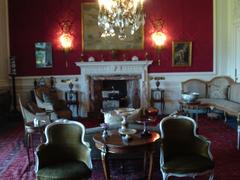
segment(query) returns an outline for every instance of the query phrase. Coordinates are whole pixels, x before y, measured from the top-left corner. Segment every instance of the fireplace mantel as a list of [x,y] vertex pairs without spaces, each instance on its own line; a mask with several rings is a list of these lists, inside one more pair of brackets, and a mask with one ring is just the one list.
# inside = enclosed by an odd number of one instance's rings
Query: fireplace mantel
[[141,107],[143,108],[147,107],[148,104],[147,100],[149,95],[148,74],[148,66],[153,63],[151,62],[153,61],[142,60],[140,61],[111,61],[89,62],[76,62],[76,66],[80,67],[81,71],[79,80],[79,84],[81,93],[81,116],[86,117],[89,110],[90,93],[89,90],[89,77],[90,79],[92,75],[96,77],[97,75],[101,76],[128,75],[140,75],[141,77],[139,81],[141,97]]

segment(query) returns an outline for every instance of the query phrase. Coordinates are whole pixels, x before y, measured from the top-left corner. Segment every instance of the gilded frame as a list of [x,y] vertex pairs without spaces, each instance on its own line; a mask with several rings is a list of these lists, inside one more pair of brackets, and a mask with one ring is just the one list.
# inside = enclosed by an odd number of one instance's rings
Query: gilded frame
[[86,3],[81,3],[81,16],[82,38],[82,47],[84,51],[99,50],[126,50],[143,49],[144,47],[144,28],[142,25],[139,29],[134,35],[127,35],[127,38],[123,40],[119,40],[115,35],[115,37],[101,38],[101,28],[97,26],[98,12],[99,11],[97,3],[92,3],[88,2]]
[[192,42],[190,41],[173,41],[172,44],[172,66],[175,67],[190,67],[192,64]]

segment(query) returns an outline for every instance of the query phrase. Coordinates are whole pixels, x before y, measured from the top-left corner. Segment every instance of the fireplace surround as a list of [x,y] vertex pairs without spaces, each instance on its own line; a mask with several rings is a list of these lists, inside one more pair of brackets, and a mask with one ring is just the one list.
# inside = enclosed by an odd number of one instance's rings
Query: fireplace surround
[[92,87],[95,87],[94,80],[125,80],[130,81],[128,80],[138,81],[138,88],[140,100],[140,107],[145,109],[148,105],[149,90],[148,77],[148,66],[153,62],[146,60],[140,61],[112,61],[90,62],[76,62],[76,66],[80,67],[79,88],[80,86],[80,115],[83,117],[87,117],[88,112],[90,111],[91,105],[91,100],[95,101],[93,94],[94,94],[93,89],[97,89]]

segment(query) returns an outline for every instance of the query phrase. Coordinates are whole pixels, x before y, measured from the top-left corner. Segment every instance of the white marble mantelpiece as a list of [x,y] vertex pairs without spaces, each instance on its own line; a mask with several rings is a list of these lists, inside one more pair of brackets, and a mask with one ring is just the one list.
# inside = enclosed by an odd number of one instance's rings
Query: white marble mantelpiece
[[126,75],[141,75],[141,77],[139,81],[141,98],[141,107],[146,107],[148,102],[147,101],[149,94],[148,73],[148,66],[153,63],[151,62],[153,61],[103,61],[99,62],[76,62],[76,66],[80,67],[80,74],[79,83],[81,94],[81,116],[86,117],[89,110],[90,99],[89,88],[89,77],[90,79],[92,75],[96,77],[97,75],[102,76]]

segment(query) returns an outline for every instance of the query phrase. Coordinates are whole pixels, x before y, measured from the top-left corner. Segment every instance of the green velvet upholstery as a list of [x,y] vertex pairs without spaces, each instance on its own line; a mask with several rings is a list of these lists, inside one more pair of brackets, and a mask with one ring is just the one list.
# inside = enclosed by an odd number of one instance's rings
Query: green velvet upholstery
[[92,164],[90,154],[91,149],[90,149],[88,144],[84,140],[85,132],[85,128],[81,123],[73,121],[63,120],[58,120],[46,127],[45,133],[47,139],[46,143],[39,145],[36,151],[37,160],[36,169],[36,175],[38,180],[47,179],[86,179],[91,177]]
[[40,180],[59,179],[66,179],[71,180],[75,179],[77,180],[81,178],[82,179],[86,179],[90,177],[91,175],[91,170],[82,162],[75,162],[71,161],[69,162],[64,162],[51,165],[48,166],[39,170],[38,173],[38,179]]
[[210,179],[213,177],[214,162],[211,155],[209,147],[210,143],[207,139],[202,136],[197,135],[196,132],[197,126],[195,121],[191,118],[184,116],[170,116],[163,119],[160,123],[160,130],[162,141],[160,152],[160,167],[163,175],[163,179],[166,179],[170,176],[195,176],[199,174],[210,173]]

